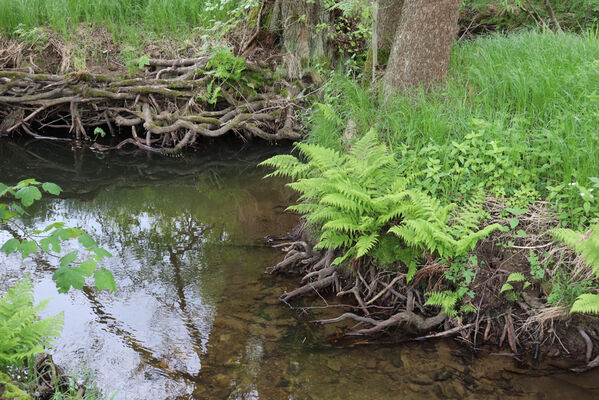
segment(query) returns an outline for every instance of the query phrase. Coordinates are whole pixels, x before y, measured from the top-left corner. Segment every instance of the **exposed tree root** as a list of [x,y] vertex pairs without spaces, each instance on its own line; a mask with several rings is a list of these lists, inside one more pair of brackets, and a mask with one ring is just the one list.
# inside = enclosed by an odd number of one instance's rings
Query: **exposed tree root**
[[[285,259],[272,268],[271,272],[284,273],[291,270],[302,275],[300,287],[280,297],[287,304],[301,296],[310,293],[317,293],[325,305],[316,307],[297,307],[301,310],[327,308],[341,311],[340,315],[312,321],[320,325],[338,324],[348,320],[358,324],[344,329],[344,336],[357,336],[381,334],[398,328],[412,340],[425,340],[455,336],[475,351],[483,344],[509,348],[511,356],[524,360],[529,354],[535,361],[544,356],[564,356],[584,359],[585,365],[574,371],[584,371],[599,366],[599,357],[592,359],[595,341],[599,341],[599,318],[585,315],[584,324],[577,327],[576,317],[570,315],[568,306],[548,304],[545,288],[530,275],[529,252],[537,250],[540,257],[553,257],[555,264],[568,266],[574,281],[589,279],[590,269],[584,267],[571,251],[557,243],[550,242],[545,233],[555,221],[548,213],[547,205],[541,202],[527,206],[531,212],[519,216],[519,225],[528,235],[516,239],[508,233],[497,232],[487,239],[480,242],[474,252],[480,262],[472,268],[474,276],[470,285],[475,297],[464,296],[459,303],[469,305],[475,312],[465,312],[455,309],[459,318],[448,318],[438,306],[426,305],[426,292],[457,289],[445,276],[450,266],[429,254],[423,254],[421,266],[412,281],[406,283],[404,266],[400,264],[379,270],[367,255],[342,267],[331,265],[335,255],[331,249],[324,254],[315,251],[307,244],[311,241],[304,238],[286,245],[283,250],[287,252]],[[516,296],[510,299],[500,290],[512,272],[519,272],[525,276],[528,286],[514,284]],[[491,223],[508,224],[501,212],[505,207],[495,199],[488,199],[486,206],[491,215]],[[331,293],[339,297],[349,295],[351,304],[329,304],[325,297]],[[495,243],[511,243],[507,252]],[[550,277],[557,272],[547,268],[544,273]],[[540,265],[554,265],[539,257]],[[297,237],[302,237],[302,231],[297,231]]]
[[20,131],[37,138],[48,138],[36,133],[39,129],[68,129],[74,139],[95,142],[99,135],[93,131],[97,127],[107,127],[113,137],[127,128],[131,134],[114,147],[93,143],[92,148],[98,151],[118,149],[129,144],[144,150],[166,149],[177,154],[184,147],[192,145],[202,136],[213,138],[232,132],[246,140],[256,137],[270,141],[300,138],[296,124],[295,105],[290,98],[276,94],[288,84],[281,81],[275,83],[269,70],[254,63],[246,62],[246,81],[238,83],[223,83],[205,71],[208,57],[169,60],[150,59],[148,68],[152,70],[139,77],[128,78],[119,76],[81,72],[62,75],[35,73],[13,70],[0,71],[0,135]]

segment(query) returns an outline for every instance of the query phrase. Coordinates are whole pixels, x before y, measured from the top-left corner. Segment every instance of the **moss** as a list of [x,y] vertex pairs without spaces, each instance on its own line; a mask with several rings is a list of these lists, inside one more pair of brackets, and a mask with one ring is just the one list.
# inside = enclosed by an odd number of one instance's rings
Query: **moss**
[[10,400],[16,399],[23,400],[31,400],[30,396],[22,390],[15,384],[13,382],[9,376],[5,374],[0,372],[0,398]]

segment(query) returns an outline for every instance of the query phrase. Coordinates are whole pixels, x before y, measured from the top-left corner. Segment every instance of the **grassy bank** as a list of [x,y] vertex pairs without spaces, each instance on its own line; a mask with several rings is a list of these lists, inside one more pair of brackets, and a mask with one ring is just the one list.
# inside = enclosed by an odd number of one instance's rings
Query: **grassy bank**
[[[272,269],[277,272],[299,262],[309,283],[280,297],[286,302],[298,295],[338,285],[337,295],[353,293],[358,302],[360,315],[350,312],[320,323],[328,324],[350,319],[372,326],[351,332],[355,335],[373,334],[404,322],[423,334],[445,320],[446,335],[461,332],[463,340],[476,348],[483,319],[486,325],[484,339],[502,345],[507,340],[514,354],[521,348],[548,353],[555,340],[547,341],[548,334],[566,337],[571,354],[584,354],[585,345],[574,327],[594,329],[599,320],[592,316],[571,316],[570,312],[599,313],[599,249],[596,223],[599,216],[599,174],[597,167],[599,160],[599,39],[594,32],[583,34],[527,32],[505,35],[497,34],[458,44],[454,50],[448,80],[441,86],[384,99],[365,83],[338,74],[329,81],[309,118],[309,142],[297,145],[302,157],[280,156],[264,163],[294,181],[289,185],[301,194],[302,203],[290,208],[305,215],[309,237],[317,238],[315,248],[327,253],[315,253],[300,241],[289,247],[288,257]],[[370,304],[395,310],[384,317],[370,318]]]
[[59,64],[62,73],[74,70],[95,69],[105,71],[126,68],[130,72],[134,72],[139,58],[143,56],[161,58],[191,57],[203,50],[207,43],[221,38],[227,30],[242,21],[241,14],[250,3],[227,0],[81,0],[0,0],[0,47],[6,52],[2,59],[33,59],[33,64],[45,72],[54,71]]
[[11,34],[19,29],[29,30],[38,27],[49,27],[67,36],[82,22],[106,27],[116,34],[132,38],[143,32],[151,32],[158,35],[182,35],[188,33],[196,27],[207,26],[213,21],[222,21],[228,19],[228,13],[237,6],[233,1],[199,0],[40,0],[0,0],[0,30],[5,34]]
[[445,86],[428,93],[422,91],[385,102],[358,82],[342,77],[332,79],[326,89],[323,104],[317,106],[311,118],[311,141],[341,149],[348,121],[356,127],[352,133],[359,136],[374,127],[388,144],[408,176],[414,174],[421,187],[437,198],[459,202],[481,184],[488,193],[524,205],[535,200],[550,200],[563,222],[576,227],[587,226],[599,214],[599,202],[592,193],[599,188],[597,166],[599,162],[599,62],[599,39],[595,32],[582,35],[542,33],[531,31],[507,36],[493,35],[457,45],[453,53],[450,76]]

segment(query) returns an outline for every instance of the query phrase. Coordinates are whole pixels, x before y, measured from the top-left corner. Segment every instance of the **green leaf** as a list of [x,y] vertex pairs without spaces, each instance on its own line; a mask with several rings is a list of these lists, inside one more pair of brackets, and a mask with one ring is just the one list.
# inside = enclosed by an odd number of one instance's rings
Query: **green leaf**
[[111,272],[103,267],[94,274],[94,279],[96,287],[100,290],[107,289],[111,291],[116,291],[116,284],[113,276]]
[[527,213],[531,211],[530,210],[526,208],[522,208],[518,206],[513,206],[515,207],[509,207],[505,209],[505,210],[509,212],[513,215],[515,216],[519,216]]
[[87,261],[83,261],[80,265],[81,270],[82,269],[84,275],[90,277],[91,277],[94,272],[98,269],[98,264],[93,260],[85,260]]
[[48,252],[53,251],[57,253],[60,253],[61,249],[60,242],[59,238],[55,236],[50,236],[40,240],[39,244],[43,251]]
[[519,219],[515,218],[510,218],[509,220],[509,224],[512,230],[513,229],[520,223]]
[[19,251],[21,252],[23,259],[28,257],[28,256],[32,254],[37,253],[38,249],[37,243],[35,241],[29,240],[25,240],[20,243],[19,247]]
[[22,216],[27,214],[27,213],[20,205],[16,203],[12,203],[11,206],[11,208],[15,210],[18,214]]
[[20,243],[21,242],[17,239],[14,238],[7,240],[4,244],[0,249],[0,251],[4,252],[8,255],[14,252],[19,247]]
[[39,185],[39,182],[34,179],[27,179],[20,181],[15,187],[15,189],[19,189],[32,185]]
[[48,193],[55,195],[59,195],[60,194],[62,190],[61,187],[53,183],[49,182],[46,182],[42,184],[42,189]]
[[4,196],[10,189],[10,187],[2,183],[0,183],[0,197]]
[[521,282],[526,280],[525,276],[521,273],[517,272],[514,272],[509,275],[506,282]]
[[112,254],[105,249],[101,247],[97,247],[97,246],[91,249],[96,255],[96,257],[95,257],[98,261],[102,261],[104,258],[108,258],[112,257]]
[[44,230],[44,232],[46,232],[52,229],[58,228],[62,228],[66,225],[65,224],[64,222],[55,222],[47,226]]
[[140,69],[150,64],[150,60],[148,56],[146,55],[144,55],[138,58],[138,68]]
[[96,127],[94,130],[94,135],[100,135],[103,139],[106,135],[106,132],[100,127]]
[[10,211],[5,208],[1,207],[2,206],[0,203],[0,221],[7,221],[18,215],[14,212]]
[[89,250],[93,248],[93,247],[97,247],[97,244],[95,240],[85,233],[80,236],[79,236],[78,240],[85,248]]
[[34,186],[26,186],[17,191],[15,195],[16,198],[21,200],[22,204],[27,207],[33,204],[34,200],[40,200],[42,197],[42,195],[38,188]]
[[517,236],[520,237],[524,238],[528,236],[527,235],[525,231],[523,230],[518,230],[516,233]]
[[61,266],[53,275],[53,279],[56,283],[59,293],[67,293],[71,287],[78,289],[82,289],[85,283],[84,273],[82,269],[78,267],[71,267]]
[[78,253],[78,251],[76,250],[67,254],[60,259],[60,265],[61,267],[65,267],[72,263],[77,257]]
[[500,291],[500,293],[504,293],[502,292],[513,290],[513,286],[511,284],[507,283],[505,283],[502,287]]

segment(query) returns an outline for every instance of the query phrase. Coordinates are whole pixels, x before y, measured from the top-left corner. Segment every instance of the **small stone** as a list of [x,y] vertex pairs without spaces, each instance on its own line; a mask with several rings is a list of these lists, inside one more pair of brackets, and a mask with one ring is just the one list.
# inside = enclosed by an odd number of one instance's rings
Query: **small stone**
[[336,372],[339,372],[341,369],[341,363],[335,358],[329,358],[327,361],[327,367]]
[[409,378],[410,382],[411,382],[418,385],[429,385],[433,383],[433,379],[429,376],[425,375],[420,375],[418,376],[414,376]]

